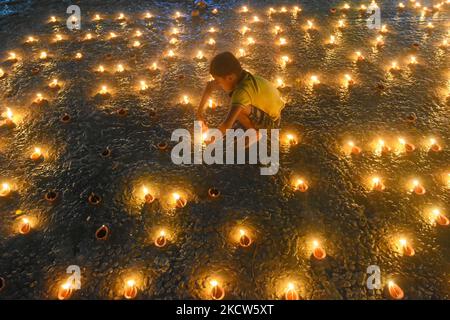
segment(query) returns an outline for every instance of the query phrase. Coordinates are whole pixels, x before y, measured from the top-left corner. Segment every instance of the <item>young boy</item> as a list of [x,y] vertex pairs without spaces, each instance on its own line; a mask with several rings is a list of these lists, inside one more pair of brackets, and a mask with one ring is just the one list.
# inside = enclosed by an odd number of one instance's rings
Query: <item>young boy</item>
[[281,118],[281,112],[284,107],[284,103],[277,88],[269,81],[257,75],[253,75],[247,71],[243,70],[237,58],[231,52],[223,52],[214,57],[210,65],[210,73],[214,79],[208,83],[204,91],[197,113],[197,119],[202,122],[206,128],[206,124],[203,114],[208,98],[214,90],[221,88],[227,92],[231,98],[231,106],[228,115],[224,121],[219,125],[218,129],[225,135],[226,130],[236,126],[238,122],[244,130],[251,129],[270,129],[279,127]]

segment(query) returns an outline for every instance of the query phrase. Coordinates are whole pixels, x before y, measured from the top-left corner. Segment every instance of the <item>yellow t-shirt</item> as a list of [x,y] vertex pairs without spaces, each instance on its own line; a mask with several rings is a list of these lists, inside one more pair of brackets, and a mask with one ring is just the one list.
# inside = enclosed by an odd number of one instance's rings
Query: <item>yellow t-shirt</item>
[[231,96],[231,105],[240,105],[244,106],[251,105],[265,112],[275,121],[279,119],[281,111],[284,107],[284,103],[277,88],[269,81],[259,76],[250,74],[249,72],[245,71],[245,76],[238,84]]

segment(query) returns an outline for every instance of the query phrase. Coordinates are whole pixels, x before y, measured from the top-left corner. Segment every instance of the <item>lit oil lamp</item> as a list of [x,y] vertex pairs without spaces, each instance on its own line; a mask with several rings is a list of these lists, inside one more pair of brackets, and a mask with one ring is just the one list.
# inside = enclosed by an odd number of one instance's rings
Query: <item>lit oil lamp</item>
[[375,45],[378,47],[380,47],[384,45],[384,37],[381,35],[377,37],[375,41]]
[[93,37],[91,33],[87,33],[84,38],[84,40],[92,40],[93,38]]
[[210,282],[211,288],[210,294],[211,294],[212,299],[217,300],[221,300],[223,299],[225,295],[225,291],[224,290],[218,281],[214,279],[213,278]]
[[41,148],[37,147],[35,147],[33,152],[31,153],[30,158],[31,159],[34,161],[35,161],[39,160],[43,158],[43,154],[42,153]]
[[160,231],[157,237],[156,237],[154,242],[157,247],[164,247],[167,243],[167,236],[165,230],[160,230]]
[[188,95],[183,95],[181,99],[181,104],[185,104],[186,105],[190,104],[190,99]]
[[313,30],[314,28],[314,24],[312,20],[307,20],[307,22],[306,29],[309,30]]
[[252,240],[249,235],[248,235],[244,229],[240,229],[239,232],[239,243],[241,247],[247,247],[251,245],[252,241]]
[[413,256],[415,255],[415,251],[414,249],[408,242],[405,238],[401,238],[400,240],[399,238],[399,246],[403,254],[403,255],[408,256]]
[[447,226],[450,224],[450,220],[444,215],[443,215],[439,209],[436,208],[432,210],[432,221],[442,226]]
[[61,41],[63,40],[63,36],[60,34],[56,34],[54,38],[54,41],[57,42]]
[[141,80],[139,83],[139,90],[142,92],[146,91],[149,88],[146,82],[147,81]]
[[286,301],[287,300],[299,300],[299,295],[295,287],[294,283],[290,282],[289,282],[286,287],[284,295]]
[[133,299],[137,296],[138,290],[136,283],[137,282],[133,279],[130,279],[125,282],[124,295],[124,297],[127,299]]
[[216,42],[213,38],[210,38],[207,43],[209,44],[207,45],[213,46],[217,43]]
[[429,147],[429,151],[435,152],[439,152],[443,149],[442,148],[434,138],[430,138]]
[[293,134],[290,133],[286,135],[286,140],[287,144],[292,145],[297,145],[298,143],[297,137]]
[[383,24],[380,30],[380,33],[385,34],[389,32],[389,31],[387,27],[388,26],[384,24],[384,26]]
[[388,284],[388,290],[390,295],[393,299],[400,300],[404,298],[404,293],[402,289],[396,284],[392,281],[389,281]]
[[434,24],[433,26],[432,22],[428,22],[427,26],[426,26],[429,31],[433,30],[434,28]]
[[124,14],[125,13],[119,13],[118,17],[117,15],[117,20],[125,20],[126,18]]
[[281,78],[277,78],[276,81],[277,88],[284,88],[285,86],[284,80]]
[[338,21],[338,28],[342,29],[345,28],[346,24],[345,26],[345,21],[341,19],[341,20]]
[[398,63],[397,61],[393,61],[391,64],[390,69],[389,69],[392,73],[392,71],[396,71],[400,70],[400,66],[399,68]]
[[109,39],[114,39],[118,37],[116,33],[114,32],[110,32],[109,35]]
[[298,179],[295,181],[294,188],[295,191],[306,192],[309,188],[308,184],[302,179]]
[[56,79],[54,79],[49,83],[49,87],[52,89],[59,89],[61,87],[59,82],[58,79],[54,78]]
[[3,69],[1,67],[0,70],[0,79],[4,77],[5,75],[5,73]]
[[42,94],[41,93],[37,93],[35,99],[32,101],[36,104],[40,104],[44,102],[45,100]]
[[249,11],[249,10],[247,6],[242,6],[241,10],[239,11],[242,13],[248,13]]
[[125,71],[125,69],[123,65],[121,64],[117,64],[116,68],[116,72],[119,73],[121,73]]
[[287,8],[284,6],[280,8],[280,12],[283,13],[287,13],[288,9],[287,11]]
[[202,60],[204,59],[204,55],[202,51],[200,49],[197,53],[197,54],[195,58],[198,60]]
[[55,16],[51,16],[49,19],[49,23],[56,23],[57,22],[57,18]]
[[237,57],[245,57],[246,53],[245,49],[241,48],[239,48],[237,53]]
[[363,4],[362,4],[359,9],[360,12],[362,13],[367,11],[367,6]]
[[289,56],[285,55],[280,58],[281,62],[281,66],[284,67],[286,67],[287,64],[290,63],[291,60],[290,60]]
[[102,19],[100,15],[99,14],[95,14],[92,20],[95,21],[101,21]]
[[24,235],[29,233],[31,229],[31,224],[29,219],[27,218],[22,218],[20,223],[19,226],[19,233]]
[[287,44],[287,41],[284,37],[280,37],[278,41],[277,42],[279,46],[283,46]]
[[136,30],[134,35],[136,36],[134,37],[141,37],[142,36],[142,32],[140,30]]
[[73,291],[72,284],[70,281],[68,281],[61,285],[58,291],[58,299],[61,300],[65,300],[69,299],[72,295]]
[[169,42],[169,43],[173,45],[177,43],[178,41],[178,39],[174,37],[170,39]]
[[270,7],[268,11],[268,14],[269,16],[276,13],[276,9],[272,7]]
[[97,69],[95,70],[100,73],[104,73],[105,71],[105,69],[103,65],[99,65]]
[[3,184],[2,182],[2,188],[0,190],[0,197],[7,197],[11,192],[11,185],[10,187],[9,183],[4,182]]
[[145,186],[143,186],[143,190],[144,198],[146,203],[152,203],[155,199],[153,195],[151,193],[149,189]]
[[343,11],[348,11],[350,9],[350,5],[346,3],[345,3],[342,8]]
[[449,43],[447,39],[444,39],[440,45],[438,46],[443,49],[444,49],[449,47]]
[[412,184],[412,189],[411,187],[410,191],[413,192],[418,195],[422,195],[426,193],[426,190],[417,179],[414,179],[411,184]]
[[218,31],[214,28],[214,27],[210,27],[208,30],[209,33],[214,33]]
[[35,37],[31,36],[30,36],[24,41],[27,43],[34,43],[38,41]]
[[400,2],[400,4],[399,2],[397,7],[399,10],[403,10],[405,7],[404,3]]
[[260,22],[260,21],[259,17],[255,15],[253,18],[253,22],[255,23]]
[[326,252],[324,248],[320,245],[319,241],[315,240],[313,240],[312,245],[312,255],[313,255],[315,259],[320,260],[324,259],[326,256]]
[[360,62],[365,60],[365,58],[360,51],[356,51],[355,54],[357,63],[358,62]]
[[12,62],[16,62],[18,59],[18,55],[14,52],[9,52],[7,59],[8,61]]
[[216,108],[216,104],[213,99],[208,99],[208,107],[212,110],[214,110]]
[[178,19],[182,18],[182,13],[178,11],[176,11],[174,17],[176,19]]
[[413,152],[415,150],[415,146],[413,144],[406,142],[407,141],[403,138],[399,138],[399,142],[404,152],[409,153]]
[[361,152],[362,151],[360,147],[356,146],[353,141],[349,141],[348,144],[348,145],[350,148],[350,154],[357,155],[359,155]]
[[13,118],[13,114],[12,110],[8,107],[6,109],[6,115],[5,124],[8,126],[15,126],[15,124]]
[[215,8],[211,11],[213,14],[217,14],[218,13],[218,9],[216,8]]
[[249,31],[252,30],[246,26],[243,26],[240,31],[241,34],[244,35]]
[[251,45],[255,44],[255,41],[253,37],[248,37],[247,40],[247,45]]
[[172,58],[176,55],[175,54],[173,50],[169,50],[166,54],[166,57],[171,58]]
[[187,200],[182,197],[181,196],[181,195],[177,193],[173,193],[172,196],[175,203],[175,206],[178,208],[182,208],[187,205]]
[[150,70],[153,71],[158,71],[159,69],[157,63],[158,62],[153,62],[151,66],[150,65]]
[[372,180],[372,184],[371,189],[375,191],[383,191],[385,188],[385,186],[382,181],[379,177],[373,177]]
[[317,75],[312,75],[310,78],[310,85],[312,86],[316,86],[320,84],[320,81]]
[[282,32],[283,32],[283,30],[280,26],[276,25],[273,29],[273,33],[276,35],[277,35]]
[[384,140],[380,139],[379,139],[377,143],[377,146],[376,151],[381,154],[386,154],[390,152],[391,150],[391,148],[387,145],[386,144]]
[[133,46],[135,48],[137,48],[141,46],[141,42],[137,40],[133,41],[132,47]]
[[354,81],[350,75],[349,74],[345,74],[344,77],[344,86],[348,88],[354,85],[355,82]]
[[417,58],[414,56],[410,56],[409,63],[411,65],[419,64],[418,63]]
[[100,95],[107,95],[109,94],[109,90],[107,86],[106,85],[102,85],[99,92]]
[[295,16],[300,12],[303,10],[298,6],[294,6],[292,10],[293,15]]
[[75,54],[75,59],[79,60],[82,59],[83,56],[82,53],[78,52]]
[[330,35],[330,37],[327,43],[329,45],[335,45],[336,43],[336,37],[334,35]]
[[44,60],[48,58],[48,56],[47,52],[43,51],[41,53],[40,51],[39,58],[39,59]]

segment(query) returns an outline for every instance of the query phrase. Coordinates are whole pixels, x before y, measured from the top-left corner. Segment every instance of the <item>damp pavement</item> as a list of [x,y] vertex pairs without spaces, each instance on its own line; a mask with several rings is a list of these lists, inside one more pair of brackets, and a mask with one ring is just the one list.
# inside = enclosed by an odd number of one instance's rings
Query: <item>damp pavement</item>
[[[297,17],[280,13],[269,20],[266,13],[270,6],[280,7],[269,1],[249,1],[250,15],[239,14],[240,1],[214,1],[219,13],[204,12],[199,18],[192,18],[188,1],[80,1],[0,1],[1,68],[8,74],[0,80],[0,105],[11,107],[18,119],[16,128],[0,128],[0,179],[13,185],[12,195],[0,199],[0,276],[5,280],[0,299],[54,299],[70,265],[81,267],[81,289],[74,292],[72,299],[123,299],[123,282],[131,276],[138,280],[138,299],[208,299],[208,281],[213,277],[220,279],[226,291],[225,299],[281,299],[286,281],[295,282],[303,299],[389,299],[385,285],[391,278],[404,289],[406,299],[449,299],[450,238],[448,228],[430,224],[423,212],[436,205],[449,215],[450,195],[442,175],[449,171],[449,53],[437,47],[448,32],[449,8],[423,19],[409,9],[398,14],[395,1],[381,1],[382,21],[390,28],[383,48],[372,47],[378,32],[366,28],[366,20],[354,8],[346,14],[347,29],[333,32],[343,12],[331,13],[330,8],[344,5],[337,1],[285,1],[286,6],[299,5],[304,9]],[[169,151],[160,151],[156,144],[169,141],[175,128],[193,129],[194,111],[208,77],[208,61],[194,61],[197,50],[202,49],[207,59],[224,50],[237,51],[246,40],[237,30],[247,23],[256,42],[241,60],[245,68],[272,80],[282,76],[287,86],[281,90],[288,105],[283,112],[282,131],[297,133],[300,144],[281,148],[279,173],[274,176],[261,176],[258,165],[173,165]],[[375,155],[369,145],[380,137],[393,142],[401,135],[418,146],[413,155]],[[66,9],[71,3],[81,6],[82,30],[70,32],[65,25]],[[211,126],[217,125],[226,114],[227,95],[218,93],[215,97],[220,106],[206,114]],[[415,249],[416,255],[404,258],[395,248],[392,240],[401,235],[408,237]],[[369,290],[366,284],[370,264],[380,266],[383,289]],[[233,239],[234,230],[243,226],[252,233],[253,244],[241,249]],[[318,238],[328,253],[322,262],[311,258],[308,243]],[[418,176],[428,191],[422,197],[407,192],[407,182]],[[382,176],[387,189],[382,192],[370,192],[366,182],[374,173]],[[438,138],[444,149],[435,155],[426,151],[421,144],[432,135]],[[174,210],[167,205],[171,192],[180,192],[188,201],[184,208]],[[161,249],[153,244],[154,234],[163,226],[170,234],[169,244]],[[364,150],[360,156],[347,156],[341,149],[350,138]],[[29,235],[18,234],[17,225],[25,214],[35,223]],[[271,30],[277,24],[283,27],[288,44],[280,49]],[[302,176],[310,183],[307,193],[293,191],[292,178]],[[145,183],[158,198],[151,204],[145,204],[139,191]],[[357,83],[350,89],[343,89],[339,82],[344,73],[351,73]],[[109,99],[98,99],[95,94],[104,82],[114,91]],[[95,231],[104,224],[111,229],[107,241],[96,240]],[[46,159],[36,162],[29,158],[34,146],[41,146]],[[319,74],[322,84],[313,91],[306,82],[312,73]],[[45,106],[30,106],[36,92],[40,92],[49,100]],[[178,44],[170,45],[168,32],[174,27],[179,27]],[[143,32],[140,49],[131,47],[136,28]],[[392,60],[398,60],[403,69],[393,75],[386,68]],[[16,64],[3,60],[11,49],[21,57]],[[318,29],[310,33],[303,30],[307,19],[314,19]],[[352,57],[355,50],[362,51],[367,61],[357,64]],[[63,83],[59,90],[50,90],[47,85],[55,77]],[[137,83],[144,78],[149,86],[147,93],[137,92]],[[124,63],[127,71],[118,75],[110,70],[117,63]],[[215,187],[222,193],[216,200],[208,198],[208,188]],[[57,200],[51,204],[43,198],[48,191],[57,191]],[[334,48],[323,44],[332,32],[338,36]],[[278,57],[287,53],[293,62],[282,68]],[[93,192],[102,198],[98,205],[89,204],[88,198]],[[404,62],[413,53],[420,63],[411,67]],[[125,13],[128,21],[120,23],[113,19],[120,11]],[[58,32],[68,38],[56,44],[50,40]],[[183,94],[189,94],[192,105],[179,105]],[[150,73],[148,67],[157,60],[161,72]],[[415,124],[404,121],[412,111],[418,116]],[[97,12],[106,18],[98,24],[90,20]],[[40,39],[36,44],[23,43],[30,34]],[[41,61],[37,57],[42,50],[49,52],[49,60]],[[101,63],[108,69],[104,75],[93,72]],[[175,22],[173,14],[177,9],[187,15]],[[163,56],[170,48],[177,54],[172,60]],[[56,24],[46,23],[51,14],[61,19]],[[81,41],[88,31],[95,35],[92,41]],[[150,20],[141,19],[147,9],[155,16]],[[112,41],[105,40],[110,31],[120,36]],[[430,20],[436,28],[430,34],[425,27]],[[212,36],[217,44],[211,48],[205,42]],[[261,23],[250,23],[254,13],[260,17]],[[84,53],[80,61],[73,59],[76,52]],[[207,34],[210,27],[218,28],[217,34]],[[60,120],[67,113],[71,120],[66,123]],[[110,156],[101,156],[106,147],[111,151]]]

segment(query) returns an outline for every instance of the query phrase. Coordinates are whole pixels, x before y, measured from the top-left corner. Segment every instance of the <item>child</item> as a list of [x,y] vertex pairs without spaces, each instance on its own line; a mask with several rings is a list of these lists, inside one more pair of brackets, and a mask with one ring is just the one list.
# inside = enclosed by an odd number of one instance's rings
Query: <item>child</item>
[[214,79],[208,83],[204,91],[197,113],[197,119],[206,126],[203,114],[207,100],[214,90],[221,88],[227,92],[231,98],[231,104],[229,113],[225,120],[219,125],[218,129],[225,135],[226,130],[236,126],[238,122],[243,129],[270,129],[279,127],[281,118],[281,112],[284,107],[284,103],[277,88],[269,81],[259,76],[251,74],[247,71],[243,70],[237,58],[231,52],[223,52],[214,57],[210,65],[210,73]]

